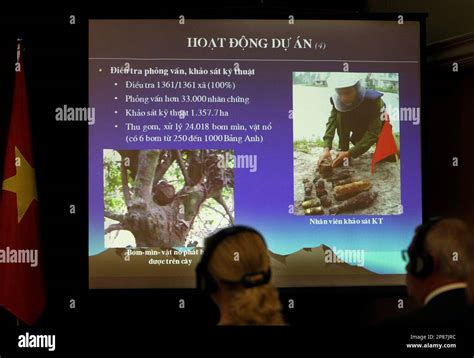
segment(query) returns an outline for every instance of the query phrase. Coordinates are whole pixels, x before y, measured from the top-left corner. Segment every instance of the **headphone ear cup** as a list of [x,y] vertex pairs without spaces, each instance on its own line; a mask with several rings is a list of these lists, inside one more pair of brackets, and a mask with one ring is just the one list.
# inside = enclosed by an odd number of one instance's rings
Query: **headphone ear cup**
[[427,255],[421,255],[414,258],[413,257],[413,261],[414,262],[409,265],[410,273],[414,276],[419,278],[423,278],[427,276],[432,273],[433,269],[433,262],[431,256]]
[[414,269],[415,275],[420,276],[422,276],[422,273],[424,269],[424,263],[423,259],[419,256],[417,256],[415,261],[415,265]]

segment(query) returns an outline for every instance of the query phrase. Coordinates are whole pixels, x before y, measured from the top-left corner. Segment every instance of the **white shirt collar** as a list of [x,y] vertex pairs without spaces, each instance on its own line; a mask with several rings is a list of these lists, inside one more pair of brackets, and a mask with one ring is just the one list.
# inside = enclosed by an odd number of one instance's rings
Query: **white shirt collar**
[[424,304],[425,305],[435,297],[444,292],[456,289],[466,288],[468,284],[460,282],[458,283],[454,283],[442,286],[434,290],[429,294],[427,295],[425,299]]

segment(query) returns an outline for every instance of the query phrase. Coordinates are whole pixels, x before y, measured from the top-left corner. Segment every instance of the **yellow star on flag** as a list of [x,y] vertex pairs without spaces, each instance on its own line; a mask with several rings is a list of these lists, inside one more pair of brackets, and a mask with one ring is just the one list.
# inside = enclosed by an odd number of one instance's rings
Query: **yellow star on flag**
[[3,182],[2,189],[15,193],[17,198],[17,206],[18,222],[19,224],[33,200],[38,200],[37,196],[35,176],[35,171],[21,153],[19,149],[15,145],[16,175],[6,179]]

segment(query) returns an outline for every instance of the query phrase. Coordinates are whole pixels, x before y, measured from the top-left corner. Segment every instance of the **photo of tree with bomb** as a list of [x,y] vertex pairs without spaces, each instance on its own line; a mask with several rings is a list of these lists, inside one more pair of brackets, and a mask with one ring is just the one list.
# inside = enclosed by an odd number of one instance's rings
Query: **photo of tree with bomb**
[[[219,228],[234,224],[233,180],[233,160],[225,161],[227,167],[222,165],[224,156],[233,158],[231,151],[221,150],[114,150],[106,149],[104,153],[104,233],[106,240],[105,247],[158,247],[162,248],[192,246],[202,246],[202,239]],[[113,243],[119,233],[127,233],[133,242]]]

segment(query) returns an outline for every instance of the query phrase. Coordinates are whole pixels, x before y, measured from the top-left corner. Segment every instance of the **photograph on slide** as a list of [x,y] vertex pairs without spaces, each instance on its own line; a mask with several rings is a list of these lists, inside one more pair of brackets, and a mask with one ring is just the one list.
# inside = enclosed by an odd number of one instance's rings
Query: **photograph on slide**
[[294,198],[296,215],[332,215],[343,214],[366,215],[398,215],[402,213],[400,182],[400,131],[398,117],[391,118],[390,113],[398,114],[399,105],[399,82],[397,73],[354,73],[332,72],[293,72],[294,127]]

